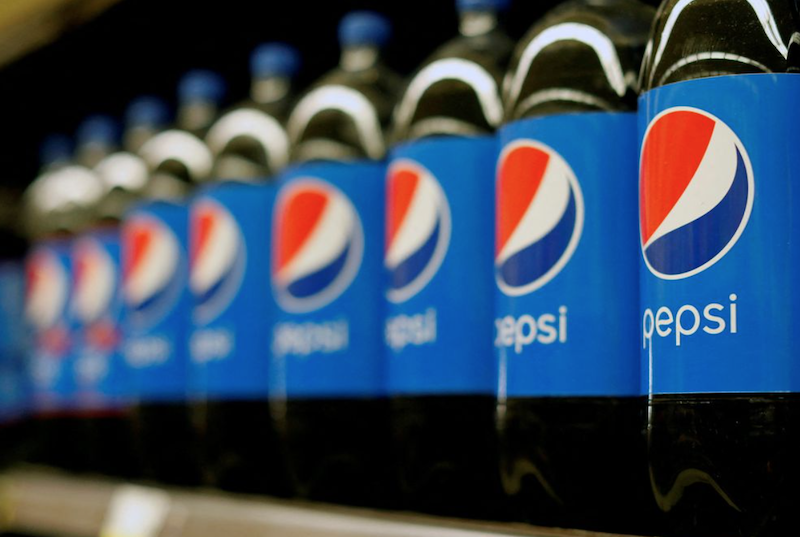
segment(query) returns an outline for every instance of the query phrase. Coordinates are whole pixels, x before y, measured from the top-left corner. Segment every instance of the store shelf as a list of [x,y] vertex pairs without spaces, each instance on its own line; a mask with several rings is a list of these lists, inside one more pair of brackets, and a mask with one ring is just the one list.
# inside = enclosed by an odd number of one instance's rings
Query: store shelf
[[[6,524],[9,530],[42,534],[54,534],[77,537],[92,537],[122,533],[108,531],[109,506],[114,502],[119,507],[120,495],[132,490],[152,494],[164,505],[164,515],[150,535],[161,537],[302,537],[483,537],[516,536],[539,537],[612,537],[607,534],[597,534],[579,531],[539,528],[517,525],[473,523],[432,517],[390,513],[225,494],[214,491],[195,492],[136,487],[99,479],[81,478],[38,470],[22,470],[9,473],[2,478],[1,513],[6,513]],[[118,515],[120,509],[110,510]]]

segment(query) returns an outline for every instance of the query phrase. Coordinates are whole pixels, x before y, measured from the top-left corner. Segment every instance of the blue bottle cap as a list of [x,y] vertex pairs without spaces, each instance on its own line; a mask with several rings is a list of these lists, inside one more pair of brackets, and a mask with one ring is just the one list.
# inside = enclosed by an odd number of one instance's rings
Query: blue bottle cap
[[125,119],[127,126],[142,126],[156,128],[166,125],[169,120],[169,110],[167,104],[161,99],[156,96],[141,96],[131,101],[126,110]]
[[456,7],[459,12],[468,11],[505,11],[510,5],[510,0],[456,0]]
[[367,11],[356,11],[348,14],[342,19],[339,25],[339,40],[342,47],[365,45],[370,45],[380,47],[387,43],[391,35],[391,25],[387,18],[375,12]]
[[111,116],[96,114],[88,117],[79,125],[76,134],[76,142],[78,146],[94,143],[113,145],[118,141],[119,133],[117,122]]
[[61,161],[65,161],[70,159],[72,154],[72,147],[71,140],[66,135],[60,134],[50,134],[44,138],[40,146],[39,156],[41,165],[46,166]]
[[214,72],[207,70],[194,70],[185,74],[179,81],[177,93],[180,101],[202,100],[220,104],[224,97],[226,92],[226,85],[221,76]]
[[269,43],[258,46],[252,53],[250,59],[250,68],[252,77],[257,78],[276,76],[280,76],[291,78],[295,76],[299,70],[301,62],[299,52],[293,47],[287,44],[277,43]]

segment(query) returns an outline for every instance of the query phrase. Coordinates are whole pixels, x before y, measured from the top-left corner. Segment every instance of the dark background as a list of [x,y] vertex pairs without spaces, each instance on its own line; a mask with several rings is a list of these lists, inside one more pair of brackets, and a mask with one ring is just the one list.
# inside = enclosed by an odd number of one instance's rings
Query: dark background
[[[275,40],[290,42],[300,49],[304,62],[300,83],[304,85],[334,66],[338,59],[336,28],[340,16],[353,9],[372,9],[386,14],[394,23],[394,38],[387,52],[387,63],[403,74],[410,73],[435,47],[457,33],[457,22],[454,0],[227,0],[212,3],[184,0],[124,0],[90,22],[66,32],[59,40],[26,56],[0,71],[0,153],[1,185],[23,187],[35,177],[38,167],[38,143],[50,132],[72,133],[80,120],[89,113],[104,112],[120,117],[129,99],[144,93],[158,94],[173,103],[176,80],[188,69],[199,67],[215,69],[228,79],[230,100],[236,101],[245,95],[249,87],[248,58],[251,49],[259,43]],[[515,0],[505,18],[510,35],[520,38],[542,12],[558,0]]]

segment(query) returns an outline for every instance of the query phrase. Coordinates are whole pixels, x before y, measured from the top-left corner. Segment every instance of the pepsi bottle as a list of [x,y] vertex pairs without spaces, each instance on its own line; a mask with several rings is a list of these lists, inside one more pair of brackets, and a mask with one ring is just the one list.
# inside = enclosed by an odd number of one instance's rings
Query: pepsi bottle
[[3,189],[0,193],[0,264],[0,469],[20,461],[28,444],[28,428],[29,394],[25,363],[25,355],[28,344],[27,332],[24,323],[24,270],[23,259],[26,249],[26,245],[20,224],[19,193],[9,189]]
[[195,184],[207,180],[213,165],[212,155],[202,140],[216,116],[224,93],[224,84],[216,74],[205,71],[193,71],[183,77],[178,86],[179,105],[176,125],[154,136],[142,145],[138,152],[149,168],[149,177],[144,189],[145,201],[135,205],[127,212],[122,225],[124,356],[133,371],[136,419],[145,471],[150,478],[171,484],[194,485],[203,481],[198,438],[191,420],[188,373],[189,359],[188,342],[192,303],[188,283],[188,205],[184,199]]
[[635,534],[646,533],[655,511],[648,493],[645,454],[645,401],[641,394],[635,316],[638,294],[636,286],[636,195],[632,186],[636,173],[636,80],[654,11],[635,0],[577,0],[555,8],[531,29],[515,50],[504,88],[505,123],[500,132],[500,153],[497,164],[494,275],[496,288],[494,344],[499,368],[497,426],[500,434],[502,478],[514,519],[538,524]]
[[492,355],[492,204],[496,147],[494,132],[504,117],[500,86],[513,46],[497,20],[509,2],[499,0],[457,0],[460,35],[440,47],[412,76],[395,110],[392,129],[394,141],[386,177],[386,239],[384,263],[387,272],[385,344],[388,366],[388,387],[392,407],[393,453],[405,507],[434,514],[479,518],[501,518],[502,491],[496,462],[498,457],[494,421],[496,375]]
[[643,94],[639,104],[641,289],[640,346],[648,395],[648,448],[650,476],[655,499],[666,520],[665,534],[688,536],[785,536],[797,534],[798,425],[797,280],[793,266],[800,252],[795,241],[799,200],[795,185],[800,167],[794,133],[800,117],[796,104],[799,88],[797,42],[800,19],[797,2],[732,0],[683,2],[670,0],[660,6],[641,72]]
[[70,470],[85,470],[90,467],[90,458],[86,448],[85,426],[77,400],[73,374],[75,359],[76,319],[71,308],[74,270],[71,253],[75,234],[83,231],[91,220],[91,212],[102,195],[102,186],[97,176],[87,168],[70,162],[68,149],[61,144],[57,152],[48,149],[42,173],[26,190],[24,202],[26,229],[33,245],[26,258],[25,319],[32,338],[28,360],[35,427],[35,449],[30,460]]
[[212,485],[233,491],[287,495],[287,480],[275,428],[270,415],[268,392],[268,362],[263,355],[270,344],[269,322],[274,315],[269,278],[264,277],[270,270],[269,232],[275,191],[274,176],[288,162],[289,142],[284,126],[291,94],[292,79],[299,67],[299,54],[289,45],[275,43],[259,46],[251,56],[252,89],[250,98],[221,116],[207,133],[206,142],[214,157],[214,182],[196,193],[190,205],[190,285],[194,300],[190,341],[191,374],[195,421],[203,436],[203,465]]
[[397,77],[381,63],[381,48],[389,37],[389,23],[372,12],[354,12],[340,22],[339,35],[342,52],[340,65],[311,87],[295,105],[288,122],[294,165],[282,174],[273,216],[272,259],[272,288],[277,307],[271,342],[270,396],[274,415],[282,434],[295,489],[301,497],[323,501],[376,506],[393,504],[389,464],[389,429],[382,354],[382,211],[385,141],[384,134],[391,112]]
[[[91,454],[92,469],[100,473],[128,478],[141,476],[141,463],[136,444],[135,422],[132,413],[132,398],[131,373],[122,355],[121,334],[122,312],[121,278],[122,274],[119,223],[130,204],[140,197],[147,180],[146,164],[134,153],[146,137],[162,127],[166,119],[166,106],[155,98],[143,97],[132,102],[127,111],[123,150],[108,154],[93,167],[102,183],[104,192],[94,209],[94,221],[89,229],[76,239],[73,249],[73,262],[75,269],[72,309],[77,319],[75,381],[80,406],[87,421],[87,448]],[[110,125],[102,130],[98,124],[92,135],[92,142],[81,145],[109,146],[111,139]]]

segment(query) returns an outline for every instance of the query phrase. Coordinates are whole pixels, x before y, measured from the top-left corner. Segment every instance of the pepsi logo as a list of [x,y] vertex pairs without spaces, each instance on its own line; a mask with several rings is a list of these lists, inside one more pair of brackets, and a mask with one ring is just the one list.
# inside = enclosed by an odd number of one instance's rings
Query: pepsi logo
[[448,249],[451,230],[451,215],[448,201],[443,189],[433,174],[417,163],[409,160],[401,160],[392,164],[388,170],[386,196],[386,240],[385,265],[389,272],[389,289],[386,295],[390,301],[397,303],[404,302],[422,290],[436,274]]
[[25,316],[37,331],[42,331],[55,327],[62,319],[69,293],[69,282],[67,271],[58,255],[43,246],[35,250],[29,257],[26,262]]
[[241,231],[234,217],[224,206],[210,198],[203,198],[193,204],[190,215],[190,288],[196,299],[194,312],[195,320],[201,323],[206,323],[212,320],[225,310],[239,291],[245,269],[245,246]]
[[291,312],[305,312],[318,309],[332,302],[348,288],[359,270],[363,253],[363,228],[357,212],[347,196],[333,185],[319,179],[309,178],[300,178],[290,182],[281,189],[276,203],[273,228],[273,260],[272,277],[274,292],[279,305],[285,310]]
[[752,209],[754,194],[754,180],[750,159],[742,143],[729,126],[711,114],[694,108],[679,107],[666,110],[653,119],[645,133],[640,162],[640,234],[643,256],[649,270],[658,277],[669,280],[686,278],[703,271],[722,259],[738,240],[745,228]]
[[498,286],[503,293],[509,296],[520,296],[538,289],[554,278],[569,261],[581,237],[584,218],[583,196],[576,176],[563,157],[551,148],[536,141],[526,139],[515,141],[507,146],[500,155],[497,172],[496,195],[496,230],[495,273]]
[[181,257],[178,239],[165,223],[153,215],[145,213],[139,213],[128,219],[122,228],[123,295],[132,319],[139,323],[152,323],[162,318],[174,303],[180,293],[180,275]]
[[117,282],[116,268],[110,255],[96,239],[89,237],[84,237],[77,241],[73,253],[73,290],[71,307],[74,314],[81,323],[88,324],[96,322],[110,310]]

